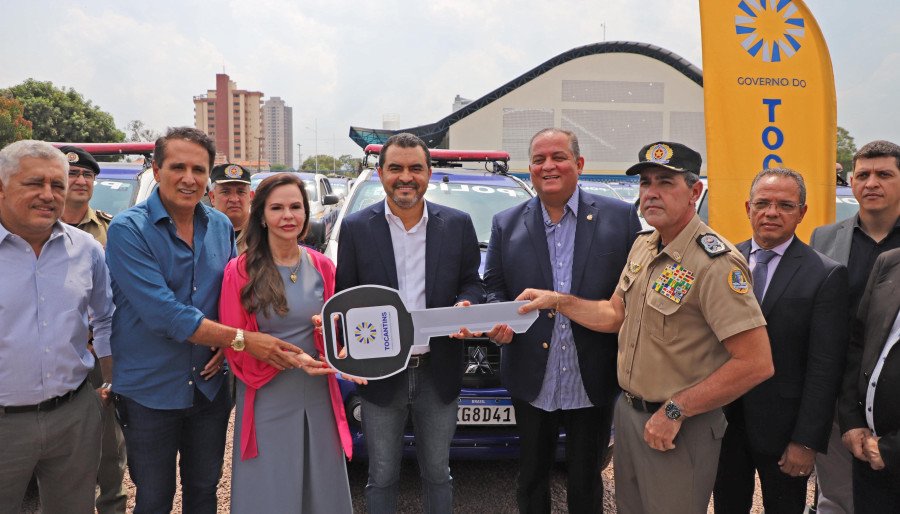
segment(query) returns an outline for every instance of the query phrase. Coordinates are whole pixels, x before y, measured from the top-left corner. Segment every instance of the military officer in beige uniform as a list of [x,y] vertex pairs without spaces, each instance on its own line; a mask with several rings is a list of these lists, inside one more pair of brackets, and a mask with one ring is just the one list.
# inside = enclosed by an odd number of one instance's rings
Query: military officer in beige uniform
[[639,162],[626,172],[630,175],[640,174],[640,207],[645,219],[655,230],[641,234],[633,246],[615,292],[609,301],[591,301],[550,291],[525,290],[519,298],[532,301],[521,309],[555,308],[575,322],[597,331],[619,332],[617,379],[623,390],[615,409],[615,466],[617,511],[621,513],[705,513],[714,483],[720,447],[726,424],[721,408],[774,373],[764,317],[752,292],[747,263],[734,246],[709,228],[697,217],[695,207],[703,187],[699,180],[701,157],[697,152],[679,143],[659,142],[645,146],[639,153]]
[[61,218],[63,222],[76,227],[90,234],[105,247],[108,225],[112,219],[112,215],[101,210],[91,208],[89,204],[93,194],[95,181],[100,172],[99,165],[91,154],[77,147],[71,146],[63,146],[59,149],[66,155],[70,167],[68,175],[69,185],[64,209]]
[[[63,146],[59,149],[65,154],[69,163],[68,186],[65,205],[61,217],[62,221],[91,235],[105,248],[107,240],[107,231],[112,215],[101,210],[91,208],[89,203],[92,197],[96,179],[100,172],[100,167],[91,154],[78,147],[70,146]],[[100,494],[96,500],[96,507],[99,514],[125,514],[127,495],[122,482],[127,464],[124,437],[115,419],[113,407],[107,401],[102,412],[102,426],[101,457],[97,482],[100,488]],[[100,359],[96,359],[94,368],[89,375],[92,385],[96,388],[110,390],[112,384],[104,383],[100,367]],[[100,357],[110,355],[110,349],[91,348]]]

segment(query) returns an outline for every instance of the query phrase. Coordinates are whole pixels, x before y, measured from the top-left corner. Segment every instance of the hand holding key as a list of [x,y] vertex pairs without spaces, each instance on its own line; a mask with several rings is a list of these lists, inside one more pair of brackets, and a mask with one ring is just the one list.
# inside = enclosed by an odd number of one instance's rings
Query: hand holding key
[[[462,333],[461,326],[469,333],[493,330],[498,323],[506,325],[515,332],[525,332],[537,317],[536,311],[521,315],[517,309],[526,302],[507,302],[468,306],[464,308],[450,307],[409,311],[396,290],[381,286],[358,286],[334,295],[323,307],[322,316],[327,321],[324,327],[326,358],[333,367],[343,373],[370,379],[386,378],[404,370],[408,362],[413,346],[427,346],[430,338]],[[346,358],[340,358],[338,342],[348,350]]]

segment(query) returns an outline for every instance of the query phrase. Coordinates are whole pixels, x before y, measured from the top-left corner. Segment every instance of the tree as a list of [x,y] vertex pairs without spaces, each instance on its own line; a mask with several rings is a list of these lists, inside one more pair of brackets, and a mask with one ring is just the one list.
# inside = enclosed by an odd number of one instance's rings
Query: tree
[[126,141],[133,142],[154,142],[160,135],[158,132],[147,127],[145,125],[141,120],[131,120],[125,127],[125,131],[127,135]]
[[333,156],[322,154],[319,155],[307,157],[303,162],[300,169],[304,171],[313,171],[317,169],[320,171],[340,170],[341,165],[340,161],[335,160]]
[[43,82],[32,79],[28,79],[21,84],[5,89],[0,89],[0,95],[14,98],[24,105],[24,118],[32,123],[33,137],[40,140],[66,142],[122,142],[126,134],[116,128],[113,117],[96,106],[72,88],[57,88],[49,81]]
[[836,162],[840,163],[843,167],[845,176],[852,171],[852,163],[853,155],[857,152],[857,148],[853,138],[845,128],[838,126],[837,129],[837,151]]
[[349,154],[343,154],[338,159],[340,165],[339,169],[343,172],[351,172],[355,174],[359,171],[362,160],[361,158],[354,157]]
[[0,148],[19,140],[32,138],[32,123],[24,118],[24,107],[22,103],[16,99],[0,96]]
[[270,165],[270,171],[274,172],[277,171],[289,171],[292,169],[286,165],[280,164]]

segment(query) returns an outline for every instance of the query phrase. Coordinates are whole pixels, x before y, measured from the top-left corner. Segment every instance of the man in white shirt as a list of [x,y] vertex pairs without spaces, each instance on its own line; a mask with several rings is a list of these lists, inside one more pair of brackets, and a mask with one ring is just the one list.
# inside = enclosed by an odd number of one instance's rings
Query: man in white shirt
[[[412,134],[401,133],[391,137],[382,148],[377,170],[386,194],[385,200],[348,216],[341,224],[337,261],[336,292],[363,284],[380,285],[398,289],[409,310],[481,303],[484,292],[478,272],[480,253],[474,227],[468,214],[423,200],[431,174],[430,154],[424,142]],[[429,346],[414,346],[406,371],[358,388],[362,397],[362,425],[369,457],[369,477],[366,489],[367,510],[372,513],[393,513],[396,509],[404,427],[411,413],[415,429],[416,449],[423,486],[423,512],[448,513],[452,511],[452,479],[449,466],[449,448],[456,426],[457,404],[463,371],[463,343],[445,337],[431,339]]]

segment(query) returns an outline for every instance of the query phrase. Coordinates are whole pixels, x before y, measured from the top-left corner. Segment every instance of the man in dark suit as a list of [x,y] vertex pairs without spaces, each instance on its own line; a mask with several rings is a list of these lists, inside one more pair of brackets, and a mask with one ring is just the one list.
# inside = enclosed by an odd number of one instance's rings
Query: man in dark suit
[[[506,326],[497,326],[487,335],[503,345],[501,367],[502,382],[513,398],[521,444],[520,471],[517,492],[519,512],[550,512],[549,479],[560,427],[565,427],[569,512],[602,512],[603,486],[598,462],[609,441],[613,402],[619,390],[615,373],[617,345],[616,334],[601,334],[574,323],[552,310],[545,310],[526,333],[516,335]],[[544,129],[532,138],[529,154],[531,179],[538,197],[494,216],[484,275],[488,301],[511,301],[527,288],[538,288],[590,299],[610,298],[640,225],[634,205],[586,193],[576,186],[584,165],[575,134],[561,129]]]
[[[412,134],[401,133],[390,137],[382,149],[377,170],[386,194],[386,200],[353,214],[343,220],[339,238],[336,284],[337,291],[364,284],[382,285],[398,289],[410,310],[481,303],[484,292],[479,274],[480,252],[473,223],[467,213],[423,200],[431,174],[430,154],[424,142]],[[366,489],[367,509],[373,513],[395,512],[402,453],[402,435],[410,411],[415,429],[416,449],[424,491],[424,512],[449,513],[452,508],[452,482],[449,465],[449,448],[456,426],[457,406],[463,371],[463,344],[445,337],[430,339],[430,346],[414,346],[407,370],[384,380],[373,381],[359,388],[362,399],[362,426],[369,454],[369,477]]]
[[853,470],[854,503],[857,514],[900,512],[900,386],[900,359],[894,349],[900,339],[900,248],[884,253],[877,259],[860,302],[859,311],[852,325],[850,345],[839,407],[839,418],[844,443],[854,456]]
[[[883,252],[900,247],[900,146],[887,141],[873,141],[865,145],[854,155],[851,188],[860,208],[857,215],[837,223],[817,228],[812,234],[810,245],[827,256],[847,266],[849,281],[849,318],[855,316],[866,283],[875,260]],[[841,443],[841,434],[836,419],[826,455],[821,454],[816,457],[816,472],[819,484],[818,514],[853,514],[853,494],[851,476],[851,455]]]
[[789,169],[778,168],[761,171],[753,180],[746,208],[753,230],[753,238],[737,245],[752,269],[753,288],[765,316],[775,371],[774,375],[724,408],[729,423],[722,444],[714,493],[715,513],[748,513],[752,505],[755,471],[759,474],[765,511],[769,513],[802,513],[805,507],[808,477],[813,468],[816,453],[826,450],[844,363],[847,340],[847,273],[845,267],[815,251],[794,235],[807,210],[805,185],[801,174]]

